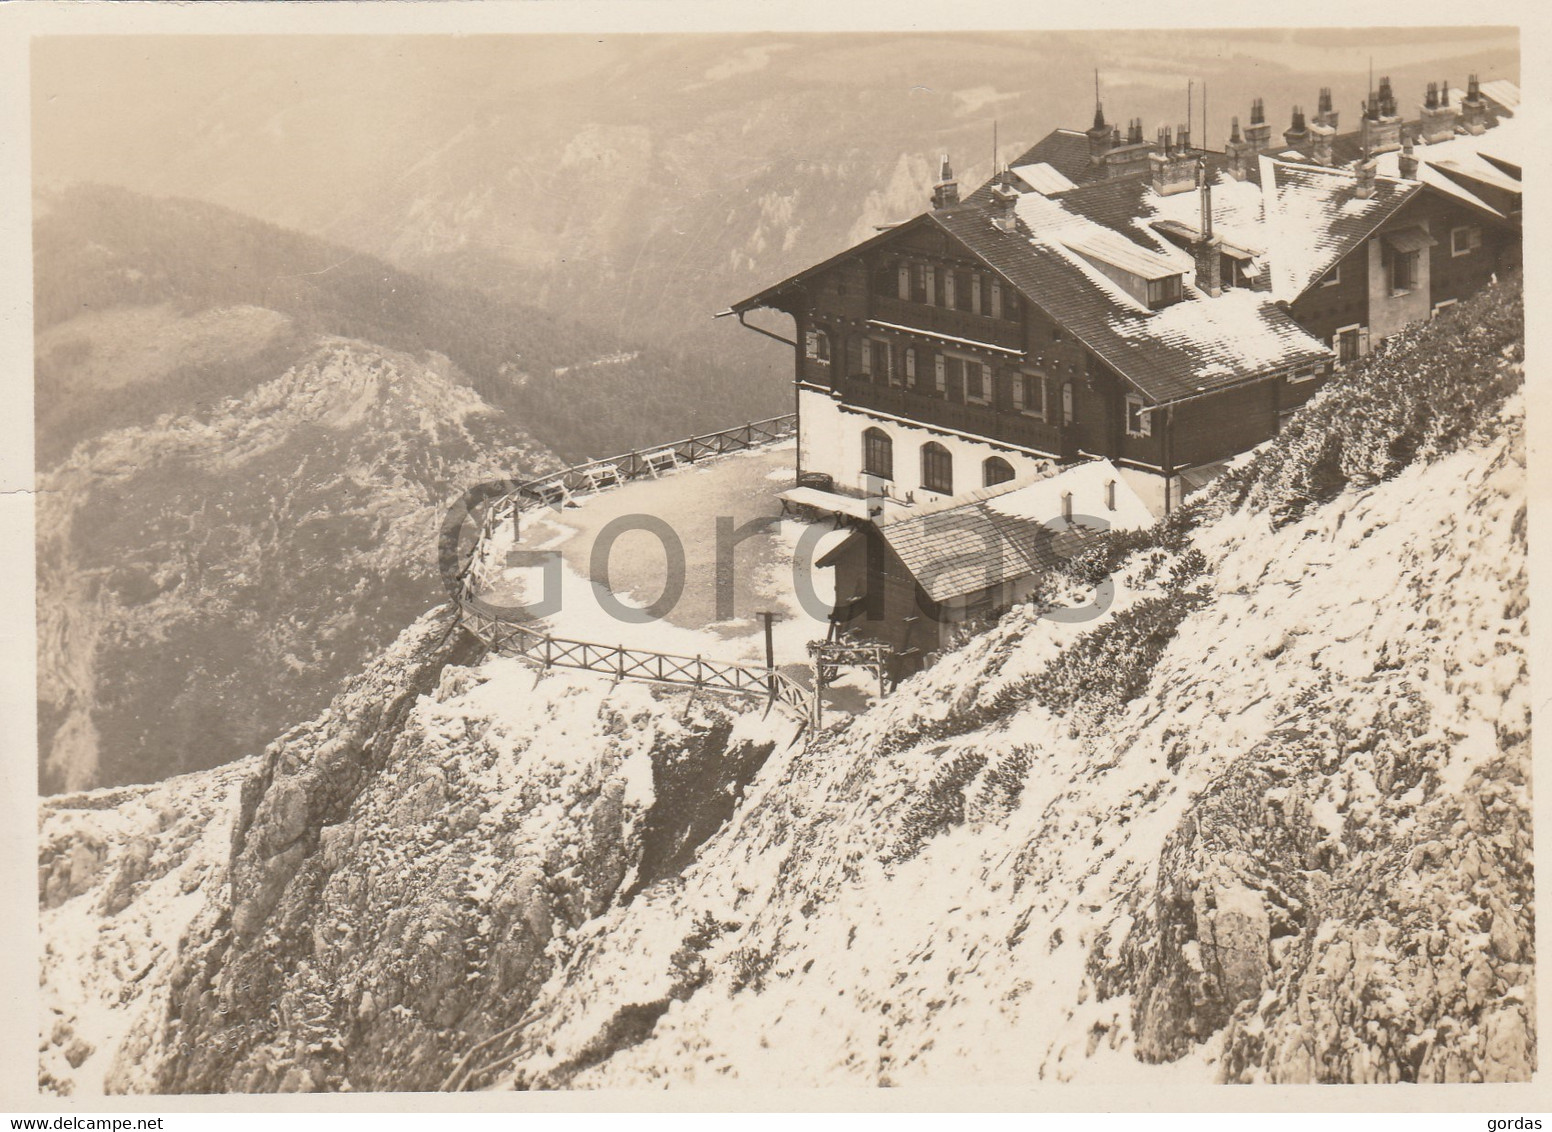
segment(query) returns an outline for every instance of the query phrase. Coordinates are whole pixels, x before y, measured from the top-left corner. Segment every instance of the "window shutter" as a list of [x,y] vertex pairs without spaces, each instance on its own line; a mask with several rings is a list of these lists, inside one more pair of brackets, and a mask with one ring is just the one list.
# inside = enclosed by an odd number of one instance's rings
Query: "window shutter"
[[856,374],[862,372],[862,353],[859,339],[848,335],[845,339],[845,353],[848,375]]
[[983,289],[982,276],[978,273],[971,273],[971,309],[978,314],[983,313]]
[[1010,387],[1012,407],[1018,411],[1023,411],[1027,408],[1026,386],[1027,378],[1022,374],[1013,374]]
[[911,297],[911,278],[909,266],[903,264],[898,267],[897,279],[898,297],[904,301],[909,301]]
[[951,271],[945,271],[943,276],[944,298],[944,306],[951,308],[956,305],[956,284],[955,273]]
[[909,382],[914,383],[917,376],[916,357],[916,351],[912,348],[906,348],[904,354],[905,376]]
[[994,278],[991,284],[991,318],[1001,318],[1003,309],[1003,299],[1000,281]]
[[946,392],[947,383],[946,376],[945,357],[940,354],[935,356],[935,387],[938,393]]
[[863,374],[872,375],[872,341],[864,337],[860,342],[860,369]]

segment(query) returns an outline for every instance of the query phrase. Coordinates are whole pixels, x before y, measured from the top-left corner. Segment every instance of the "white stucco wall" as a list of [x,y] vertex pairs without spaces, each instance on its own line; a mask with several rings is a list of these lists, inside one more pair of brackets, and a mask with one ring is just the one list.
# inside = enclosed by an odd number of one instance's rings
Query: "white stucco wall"
[[946,448],[952,456],[955,497],[984,487],[983,464],[988,457],[999,456],[1012,466],[1015,478],[1027,478],[1053,469],[1053,461],[955,435],[947,435],[890,419],[846,410],[826,393],[804,389],[799,391],[799,452],[803,470],[830,474],[839,488],[860,492],[868,490],[863,477],[863,432],[872,426],[883,430],[893,439],[893,494],[901,498],[912,492],[919,501],[947,498],[922,488],[920,449],[932,440]]

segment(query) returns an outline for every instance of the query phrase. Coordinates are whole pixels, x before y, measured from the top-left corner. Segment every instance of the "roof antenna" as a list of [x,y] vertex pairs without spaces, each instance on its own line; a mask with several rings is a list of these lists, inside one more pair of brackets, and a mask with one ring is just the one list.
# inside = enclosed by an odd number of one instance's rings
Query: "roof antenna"
[[1194,80],[1188,80],[1188,94],[1187,121],[1187,126],[1188,132],[1194,119],[1193,104]]
[[1000,172],[999,163],[998,126],[998,121],[994,116],[993,125],[993,175],[994,180]]

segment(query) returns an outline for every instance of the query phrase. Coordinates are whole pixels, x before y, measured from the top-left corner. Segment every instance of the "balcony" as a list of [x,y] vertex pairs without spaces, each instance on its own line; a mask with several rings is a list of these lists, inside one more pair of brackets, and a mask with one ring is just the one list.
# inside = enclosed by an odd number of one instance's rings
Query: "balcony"
[[937,396],[910,389],[876,384],[863,379],[847,378],[841,384],[843,403],[887,413],[927,425],[949,429],[1065,457],[1069,456],[1062,427],[1012,410],[1000,410],[990,406],[949,401]]
[[872,298],[871,317],[877,320],[929,332],[988,344],[1019,351],[1025,350],[1024,331],[1021,322],[995,318],[966,311],[901,300],[897,298],[874,294]]

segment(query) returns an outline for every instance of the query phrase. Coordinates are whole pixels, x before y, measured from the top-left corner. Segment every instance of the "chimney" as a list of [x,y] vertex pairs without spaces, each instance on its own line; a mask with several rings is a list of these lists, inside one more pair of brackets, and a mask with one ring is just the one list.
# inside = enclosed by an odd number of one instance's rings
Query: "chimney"
[[1396,117],[1398,112],[1389,77],[1381,77],[1378,95],[1380,117]]
[[1379,89],[1370,93],[1360,128],[1362,148],[1371,156],[1400,149],[1401,120],[1397,112],[1389,78],[1381,78]]
[[1179,151],[1183,153],[1191,149],[1191,136],[1189,122],[1178,125],[1176,132],[1177,146]]
[[1270,140],[1270,126],[1265,120],[1263,99],[1257,97],[1252,103],[1250,121],[1245,131],[1245,140],[1251,147],[1251,157],[1266,152],[1272,148]]
[[941,159],[940,175],[932,194],[932,206],[934,210],[941,210],[959,204],[959,188],[951,168],[948,155],[944,154]]
[[1398,160],[1399,176],[1403,179],[1416,181],[1419,165],[1413,150],[1413,142],[1410,133],[1403,132],[1402,151]]
[[1433,144],[1453,138],[1456,132],[1457,110],[1449,103],[1449,89],[1447,80],[1441,83],[1429,83],[1424,104],[1420,109],[1420,139],[1425,144]]
[[1141,117],[1130,120],[1129,124],[1127,142],[1128,145],[1139,145],[1143,143],[1143,125]]
[[1013,232],[1016,227],[1016,206],[1019,196],[1018,191],[1000,181],[991,190],[992,204],[992,219],[995,226],[1003,232]]
[[1222,295],[1222,265],[1221,240],[1213,234],[1211,185],[1205,161],[1199,159],[1196,163],[1196,181],[1199,191],[1201,208],[1200,237],[1191,245],[1195,266],[1196,287],[1212,298]]
[[1184,149],[1175,145],[1169,127],[1159,127],[1157,150],[1148,154],[1153,188],[1158,195],[1164,196],[1190,190],[1195,184],[1193,160]]
[[1093,126],[1087,132],[1089,143],[1089,155],[1091,163],[1098,164],[1102,162],[1112,143],[1112,131],[1105,121],[1102,104],[1098,99],[1096,90],[1096,102]]
[[1241,136],[1238,116],[1232,118],[1231,134],[1225,146],[1228,170],[1231,176],[1238,181],[1244,181],[1249,175],[1251,166],[1255,164],[1255,147]]
[[1372,157],[1367,157],[1357,165],[1357,197],[1361,199],[1371,199],[1376,193],[1376,164]]
[[1331,89],[1327,87],[1321,87],[1319,93],[1318,110],[1316,118],[1316,124],[1330,127],[1333,133],[1339,131],[1339,113],[1334,110]]
[[1325,166],[1334,166],[1334,138],[1337,132],[1334,125],[1317,120],[1309,127],[1310,155],[1313,162]]
[[1489,126],[1487,102],[1481,94],[1477,74],[1470,74],[1467,91],[1461,102],[1461,121],[1467,133],[1473,135],[1481,135]]
[[1291,126],[1283,132],[1285,144],[1288,148],[1302,149],[1308,144],[1309,133],[1306,127],[1306,120],[1302,107],[1295,105],[1293,109]]

